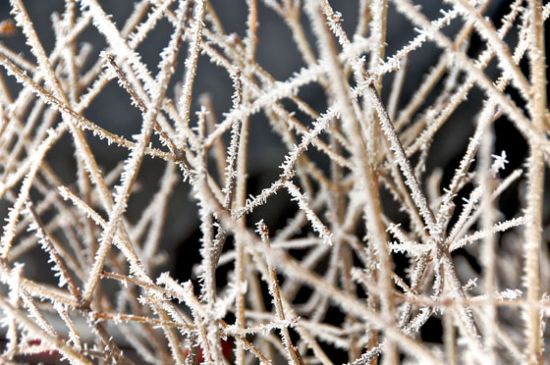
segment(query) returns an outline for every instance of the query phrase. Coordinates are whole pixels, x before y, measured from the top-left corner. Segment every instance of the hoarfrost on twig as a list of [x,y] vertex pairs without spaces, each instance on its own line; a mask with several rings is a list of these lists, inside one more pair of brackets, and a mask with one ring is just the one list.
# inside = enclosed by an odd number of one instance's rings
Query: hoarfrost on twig
[[[6,345],[0,356],[2,364],[51,351],[70,364],[125,363],[194,364],[305,363],[333,364],[344,349],[349,364],[457,364],[546,363],[549,270],[547,188],[544,183],[550,156],[544,28],[550,8],[540,0],[503,2],[498,13],[485,1],[451,0],[429,6],[440,11],[432,18],[412,0],[358,0],[356,28],[350,33],[348,13],[329,0],[247,0],[244,36],[224,31],[223,5],[207,0],[137,0],[127,18],[118,25],[99,0],[66,0],[59,14],[52,14],[54,46],[47,46],[23,0],[10,0],[10,19],[0,19],[0,37],[22,36],[28,49],[0,45],[0,200],[5,213],[0,240],[0,305]],[[182,185],[191,189],[186,204],[194,206],[198,217],[198,257],[192,275],[179,282],[164,268],[167,258],[178,260],[162,245],[174,226],[193,219],[178,204]],[[140,114],[138,133],[116,133],[107,120],[93,120],[88,111],[114,82],[127,98],[127,105]],[[288,52],[297,52],[304,64],[281,79],[276,78],[265,60],[270,22],[266,15],[280,17],[290,31]],[[250,186],[258,155],[254,132],[267,127],[284,151],[263,167],[279,173],[274,180],[257,187]],[[206,60],[231,79],[231,107],[217,112],[220,90],[202,91]],[[156,75],[144,60],[145,45],[158,29],[168,28],[171,36],[160,52]],[[472,134],[458,133],[450,151],[461,150],[457,166],[440,162],[451,157],[438,155],[447,132],[472,121]],[[133,204],[143,175],[163,171],[147,204]],[[443,53],[421,79],[416,71],[432,43]],[[430,319],[442,320],[441,342],[427,343],[419,333],[430,329]],[[52,157],[60,147],[75,163],[69,174]],[[91,30],[104,38],[103,48],[95,50],[84,40]],[[529,152],[525,159],[508,141],[525,140]],[[313,86],[323,91],[313,102],[305,88]],[[274,212],[284,199],[293,207],[292,212]],[[484,96],[481,104],[471,103],[475,89]],[[160,169],[145,170],[150,158]],[[398,28],[406,20],[413,31]],[[37,266],[36,251],[46,258]],[[103,163],[111,153],[116,164]],[[396,44],[395,28],[402,36]],[[288,218],[274,223],[273,216]]]

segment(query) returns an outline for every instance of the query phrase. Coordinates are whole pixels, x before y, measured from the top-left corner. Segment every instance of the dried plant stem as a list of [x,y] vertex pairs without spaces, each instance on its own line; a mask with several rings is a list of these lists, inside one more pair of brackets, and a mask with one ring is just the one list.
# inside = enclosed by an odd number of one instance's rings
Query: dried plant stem
[[[529,140],[530,156],[528,161],[526,202],[525,251],[525,272],[524,283],[527,288],[527,301],[525,312],[528,359],[529,364],[539,364],[543,363],[542,353],[543,349],[542,332],[542,327],[539,310],[535,307],[540,298],[540,258],[542,238],[542,218],[544,183],[544,159],[542,147],[536,140]],[[531,41],[529,51],[531,74],[531,94],[530,111],[534,128],[541,134],[545,134],[546,106],[546,78],[544,32],[542,22],[542,1],[531,0],[529,4]]]
[[[70,364],[277,364],[336,364],[345,352],[349,364],[544,364],[550,357],[543,347],[548,338],[550,258],[545,240],[549,227],[545,170],[550,164],[550,143],[544,30],[550,7],[539,0],[500,2],[456,0],[419,4],[419,0],[356,0],[357,25],[348,23],[351,3],[326,0],[249,0],[234,5],[208,0],[137,0],[126,17],[97,0],[64,0],[59,12],[52,14],[51,32],[42,32],[41,13],[27,10],[23,0],[9,0],[10,18],[0,20],[0,38],[15,37],[0,44],[0,211],[4,213],[0,243],[0,310],[2,314],[2,363],[27,362],[51,354]],[[155,68],[148,53],[160,39],[168,39]],[[243,10],[244,32],[232,33],[234,9]],[[425,337],[440,319],[444,331],[431,343]],[[516,138],[526,140],[528,158],[517,149]],[[127,110],[140,115],[129,124],[120,115]],[[522,67],[525,54],[530,60],[529,72]],[[177,270],[158,274],[174,263]],[[183,272],[181,284],[173,278]]]

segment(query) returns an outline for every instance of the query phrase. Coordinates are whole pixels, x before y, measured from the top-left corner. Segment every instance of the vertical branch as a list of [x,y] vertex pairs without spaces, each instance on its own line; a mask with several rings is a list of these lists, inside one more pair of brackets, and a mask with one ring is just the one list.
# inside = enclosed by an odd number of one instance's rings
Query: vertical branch
[[193,88],[200,51],[200,47],[202,39],[202,32],[205,13],[205,5],[204,0],[198,0],[195,5],[193,20],[194,18],[193,26],[191,30],[192,38],[188,52],[188,56],[185,62],[186,69],[183,86],[182,87],[180,106],[181,116],[184,126],[176,126],[178,133],[178,138],[182,137],[181,128],[187,128],[189,124]]
[[[541,298],[540,279],[540,261],[542,238],[542,220],[544,185],[544,154],[541,144],[536,140],[529,140],[530,155],[528,161],[526,203],[526,224],[524,233],[525,245],[525,270],[524,283],[527,288],[527,300],[525,312],[528,360],[529,364],[543,364],[543,347],[541,313],[538,305]],[[545,130],[547,108],[545,48],[544,37],[544,28],[542,16],[542,0],[529,0],[529,11],[531,16],[529,35],[531,39],[529,50],[530,67],[531,95],[529,106],[533,126],[537,132],[543,135]]]
[[[270,283],[269,287],[270,293],[273,298],[273,302],[277,316],[280,321],[284,322],[286,318],[282,301],[280,288],[275,269],[273,267],[270,262],[268,256],[265,257]],[[283,339],[283,343],[287,352],[288,360],[291,364],[298,365],[303,364],[303,361],[293,344],[287,326],[281,328],[281,332]],[[269,249],[270,247],[269,232],[264,222],[260,221],[257,225],[257,227],[263,243]]]
[[[235,209],[240,209],[245,206],[246,202],[247,180],[249,124],[250,120],[246,117],[241,120],[240,126],[239,141],[236,165],[235,197],[234,206]],[[257,43],[257,0],[248,0],[247,34],[245,42],[245,64],[243,65],[246,76],[250,75],[249,68],[254,61]],[[245,244],[240,236],[235,236],[235,242],[236,248],[235,275],[238,288],[245,282],[245,266],[247,261],[247,256],[244,249]],[[245,328],[245,307],[246,305],[244,293],[240,290],[236,300],[236,321],[239,328]],[[245,355],[243,345],[239,342],[236,347],[235,352],[235,360],[237,365],[245,365]],[[250,95],[248,89],[244,86],[242,89],[242,103],[248,106]],[[246,217],[244,216],[239,219],[238,224],[243,227],[246,225]],[[242,85],[243,74],[238,73],[237,77],[239,77]]]
[[[370,22],[370,34],[374,39],[374,48],[370,54],[370,60],[369,69],[372,70],[379,66],[385,56],[386,44],[388,0],[374,0],[371,4],[371,13],[372,19]],[[381,157],[382,154],[380,142],[379,124],[377,122],[377,115],[372,113],[366,100],[364,103],[364,111],[368,116],[372,115],[372,121],[368,124],[367,137],[367,143],[369,155],[372,164],[376,164]],[[374,86],[377,93],[381,96],[382,87],[383,74],[379,74],[374,81]],[[379,183],[375,180],[376,187]]]
[[[481,249],[481,261],[484,275],[483,280],[484,290],[488,299],[485,309],[483,321],[485,339],[484,344],[488,352],[488,356],[492,364],[496,364],[497,359],[496,354],[496,343],[495,328],[498,324],[496,307],[494,303],[497,288],[496,273],[496,242],[494,234],[489,234],[483,241],[483,245]],[[494,191],[494,177],[491,173],[491,155],[493,144],[493,130],[491,125],[482,120],[477,122],[486,124],[479,152],[478,181],[481,191],[486,192],[482,196],[481,208],[482,212],[481,225],[483,230],[491,230],[496,218],[496,212],[491,194],[489,192]]]

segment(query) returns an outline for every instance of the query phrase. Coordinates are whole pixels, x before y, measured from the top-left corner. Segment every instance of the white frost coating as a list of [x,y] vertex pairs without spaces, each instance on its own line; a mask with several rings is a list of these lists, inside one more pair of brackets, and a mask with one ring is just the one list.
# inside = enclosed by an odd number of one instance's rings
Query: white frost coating
[[[545,285],[550,279],[547,235],[545,170],[550,160],[543,31],[550,7],[539,0],[513,0],[497,15],[488,1],[451,0],[430,3],[430,17],[418,0],[357,0],[355,14],[332,7],[338,2],[327,0],[246,0],[245,31],[232,34],[220,1],[192,0],[138,0],[127,17],[107,14],[107,2],[95,0],[66,0],[53,19],[48,48],[34,23],[51,14],[28,13],[23,0],[10,0],[11,15],[0,23],[0,37],[19,36],[0,44],[0,201],[4,213],[0,241],[0,312],[6,339],[0,362],[10,362],[32,354],[53,352],[70,364],[125,363],[194,364],[255,363],[334,364],[337,352],[345,351],[351,365],[380,362],[384,365],[411,364],[512,363],[541,365],[548,336],[543,330],[549,304]],[[111,124],[118,116],[92,121],[89,111],[112,85],[127,99],[116,99],[140,114],[138,132],[120,134]],[[180,226],[197,228],[198,236],[183,241],[183,260],[164,244]],[[530,155],[524,159],[501,139],[502,116],[511,122],[507,138],[524,138]],[[291,51],[304,61],[282,77],[273,75],[265,54],[281,65]],[[419,334],[435,316],[443,321],[442,341],[427,344]],[[147,42],[168,29],[167,44],[158,45],[160,64],[150,68]],[[167,270],[167,262],[189,262],[191,275],[177,280]],[[417,63],[434,43],[443,53],[429,70]],[[291,30],[275,34],[281,43],[266,44],[273,18]],[[228,80],[205,90],[212,66]],[[93,49],[84,39],[95,32],[106,40],[100,49]],[[110,170],[99,167],[106,156],[125,156]],[[59,149],[72,160],[70,171],[60,170]],[[453,148],[447,150],[446,134],[456,126],[465,130],[452,135]],[[223,94],[232,95],[230,108],[220,109]],[[159,181],[151,185],[139,181],[144,174]],[[481,103],[471,102],[476,89],[484,95]],[[477,33],[479,52],[468,47]],[[519,91],[521,103],[509,96],[512,90]],[[392,44],[398,28],[401,44]],[[352,30],[350,14],[359,20]],[[44,265],[50,272],[35,272]],[[521,69],[528,60],[531,71]],[[33,265],[39,252],[41,265]]]

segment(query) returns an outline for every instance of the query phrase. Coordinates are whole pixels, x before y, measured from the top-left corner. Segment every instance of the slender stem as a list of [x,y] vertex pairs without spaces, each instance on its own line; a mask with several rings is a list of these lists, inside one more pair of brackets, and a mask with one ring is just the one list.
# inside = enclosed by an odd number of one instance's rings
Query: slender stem
[[[542,239],[542,220],[544,185],[544,156],[541,144],[536,140],[529,140],[530,155],[528,162],[526,203],[526,225],[524,233],[525,245],[525,272],[524,283],[527,288],[527,301],[525,309],[528,360],[529,364],[543,364],[543,346],[541,316],[537,305],[541,296],[540,280],[541,276],[540,259]],[[547,111],[545,47],[544,38],[544,26],[542,20],[542,0],[531,0],[529,4],[530,18],[530,36],[531,40],[529,49],[531,77],[531,99],[529,107],[534,127],[542,136],[545,132],[546,116]]]

